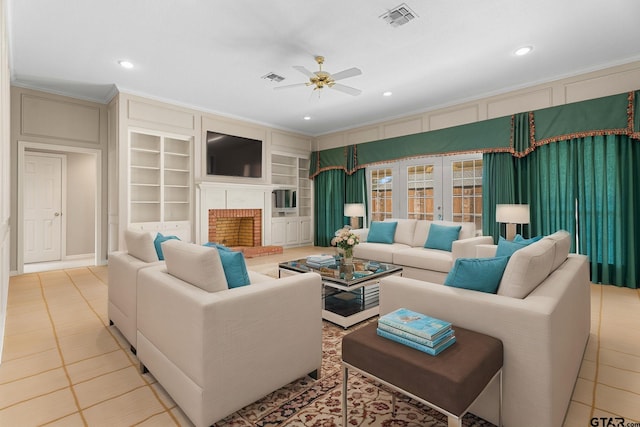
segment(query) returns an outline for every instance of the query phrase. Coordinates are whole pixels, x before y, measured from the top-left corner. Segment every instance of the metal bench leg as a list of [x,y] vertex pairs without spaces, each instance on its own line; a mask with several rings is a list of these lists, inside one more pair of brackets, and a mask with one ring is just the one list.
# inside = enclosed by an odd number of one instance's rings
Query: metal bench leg
[[396,416],[396,397],[395,393],[392,392],[392,417],[395,418]]
[[343,363],[342,370],[343,383],[342,392],[342,420],[343,418],[342,426],[347,427],[347,392],[348,372],[348,368]]
[[462,417],[455,417],[450,415],[446,418],[448,418],[448,427],[462,427]]

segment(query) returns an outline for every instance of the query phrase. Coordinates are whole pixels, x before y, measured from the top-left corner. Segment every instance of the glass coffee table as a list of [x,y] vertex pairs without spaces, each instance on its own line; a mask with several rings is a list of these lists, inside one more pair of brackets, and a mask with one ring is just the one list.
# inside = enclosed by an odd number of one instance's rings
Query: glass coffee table
[[341,259],[336,259],[335,265],[322,267],[308,265],[306,258],[279,263],[279,277],[313,271],[322,275],[323,291],[323,304],[322,317],[326,320],[346,328],[375,316],[379,314],[379,280],[384,277],[392,275],[402,275],[402,266],[360,259],[353,259],[353,272],[343,264]]

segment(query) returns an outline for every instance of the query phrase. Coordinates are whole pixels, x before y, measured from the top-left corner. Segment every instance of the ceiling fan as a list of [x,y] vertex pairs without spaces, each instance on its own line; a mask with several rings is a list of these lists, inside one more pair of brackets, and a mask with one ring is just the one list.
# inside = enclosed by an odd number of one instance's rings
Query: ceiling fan
[[299,71],[303,74],[309,77],[309,81],[305,83],[301,83],[276,87],[274,89],[282,89],[303,86],[313,86],[313,90],[321,90],[326,87],[328,87],[353,96],[359,95],[362,91],[358,89],[338,83],[336,81],[362,74],[360,69],[353,67],[334,74],[330,74],[322,69],[322,65],[324,62],[324,56],[316,56],[315,59],[319,66],[319,70],[315,72],[312,72],[303,66],[293,66],[293,68]]

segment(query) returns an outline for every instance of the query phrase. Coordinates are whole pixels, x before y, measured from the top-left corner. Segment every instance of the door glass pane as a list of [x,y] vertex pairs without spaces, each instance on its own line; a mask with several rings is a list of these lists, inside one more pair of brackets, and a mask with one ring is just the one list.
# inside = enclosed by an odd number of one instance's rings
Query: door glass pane
[[407,210],[408,218],[413,219],[424,219],[433,220],[434,216],[434,166],[431,164],[424,164],[422,165],[413,165],[407,167]]
[[458,222],[474,222],[476,226],[476,230],[481,231],[482,227],[482,159],[455,161],[451,163],[452,183],[452,220]]
[[392,189],[393,185],[392,174],[392,169],[375,169],[371,171],[371,221],[381,221],[392,216]]

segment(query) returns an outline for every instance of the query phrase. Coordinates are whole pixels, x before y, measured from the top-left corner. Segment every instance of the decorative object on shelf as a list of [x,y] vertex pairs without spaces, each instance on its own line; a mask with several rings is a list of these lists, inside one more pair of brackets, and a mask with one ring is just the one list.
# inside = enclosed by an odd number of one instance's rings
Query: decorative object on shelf
[[498,204],[496,207],[496,222],[502,223],[506,223],[506,240],[513,240],[516,233],[516,224],[530,224],[530,212],[528,204]]
[[348,203],[344,205],[344,215],[351,218],[351,227],[355,229],[360,228],[359,223],[359,218],[365,216],[365,207],[363,203]]
[[359,236],[353,232],[349,226],[345,226],[344,228],[340,229],[335,232],[335,237],[331,241],[332,246],[336,246],[344,251],[345,264],[346,263],[352,264],[353,252],[353,247],[359,243]]

